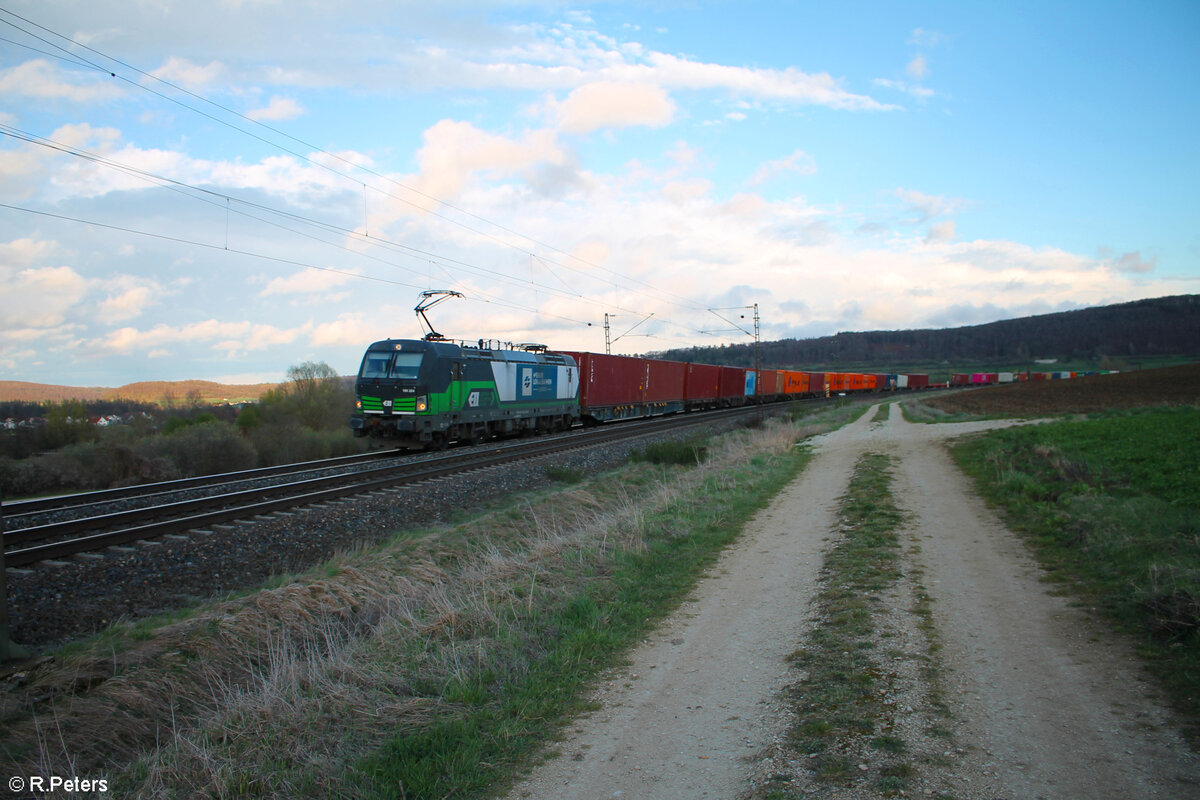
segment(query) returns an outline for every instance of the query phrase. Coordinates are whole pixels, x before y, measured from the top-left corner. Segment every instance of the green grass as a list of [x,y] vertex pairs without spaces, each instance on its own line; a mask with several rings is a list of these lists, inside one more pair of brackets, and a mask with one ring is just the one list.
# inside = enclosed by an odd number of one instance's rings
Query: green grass
[[553,480],[567,484],[575,484],[579,483],[586,477],[586,473],[582,470],[577,468],[562,466],[548,466],[543,469],[547,476]]
[[[897,530],[903,519],[890,494],[889,456],[871,452],[860,458],[846,493],[842,498],[838,525],[844,536],[828,553],[822,571],[822,589],[817,599],[818,620],[804,648],[796,651],[790,659],[804,677],[790,692],[797,720],[789,732],[790,745],[801,754],[809,755],[816,778],[825,783],[843,784],[860,774],[849,765],[858,761],[846,755],[864,746],[896,756],[905,752],[904,742],[892,736],[876,733],[889,711],[883,704],[881,688],[886,686],[890,677],[882,671],[875,656],[877,628],[874,616],[884,608],[878,595],[900,577],[900,549]],[[887,792],[897,792],[904,788],[905,774],[883,774]]]
[[947,412],[936,406],[927,404],[916,398],[911,398],[900,403],[901,412],[905,420],[911,423],[952,423],[974,421],[990,419],[1008,419],[1011,415],[1000,414],[982,415],[969,414],[961,412]]
[[358,786],[361,797],[470,797],[493,788],[498,776],[503,780],[567,719],[587,706],[581,690],[677,605],[695,581],[739,531],[744,522],[802,468],[808,457],[805,450],[794,449],[790,455],[771,458],[707,482],[702,490],[646,518],[644,546],[615,553],[610,562],[596,567],[597,577],[552,605],[543,600],[515,610],[507,622],[510,652],[455,679],[470,685],[466,692],[456,682],[432,683],[422,691],[453,703],[443,719],[415,730],[398,731],[393,739],[354,768],[368,779]]
[[1001,508],[1012,526],[1026,534],[1050,574],[1137,638],[1140,650],[1171,691],[1179,708],[1195,720],[1200,717],[1200,446],[1200,408],[1151,408],[994,432],[964,441],[953,448],[956,459],[973,476],[983,495]]
[[703,462],[706,456],[708,446],[706,437],[691,437],[684,440],[671,440],[649,443],[643,448],[634,450],[631,454],[631,461],[665,465],[693,466]]
[[31,742],[28,756],[47,769],[106,771],[120,796],[213,796],[494,797],[576,713],[588,709],[587,688],[676,606],[752,515],[803,468],[810,456],[796,439],[836,425],[864,409],[860,406],[794,425],[767,424],[710,440],[704,464],[685,466],[638,463],[569,485],[509,497],[473,518],[428,530],[403,530],[389,543],[340,555],[329,564],[271,582],[273,587],[198,607],[176,618],[121,625],[54,666],[46,681],[70,684],[74,675],[110,677],[78,697],[68,693],[42,703],[34,720],[18,708],[0,727],[0,743]]

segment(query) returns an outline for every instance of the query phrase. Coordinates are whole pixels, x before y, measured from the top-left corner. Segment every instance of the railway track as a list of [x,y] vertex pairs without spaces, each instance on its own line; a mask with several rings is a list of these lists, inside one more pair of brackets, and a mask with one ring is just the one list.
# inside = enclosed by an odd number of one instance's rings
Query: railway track
[[[98,492],[5,505],[4,559],[7,567],[17,568],[128,545],[168,535],[184,533],[356,495],[361,495],[498,465],[657,432],[669,428],[699,426],[731,415],[760,413],[756,407],[737,410],[663,417],[483,448],[469,448],[422,459],[386,459],[394,450],[345,460],[347,464],[380,459],[386,463],[357,470],[297,479],[246,489],[229,488],[253,478],[266,477],[266,470],[227,474],[203,479],[142,487],[143,492],[118,490],[121,494]],[[326,461],[271,469],[273,475],[298,475],[335,466]],[[92,511],[118,499],[135,497],[147,503],[138,507],[100,514]],[[199,487],[215,491],[205,496],[177,499],[179,491]],[[68,518],[34,524],[39,514],[64,512]]]

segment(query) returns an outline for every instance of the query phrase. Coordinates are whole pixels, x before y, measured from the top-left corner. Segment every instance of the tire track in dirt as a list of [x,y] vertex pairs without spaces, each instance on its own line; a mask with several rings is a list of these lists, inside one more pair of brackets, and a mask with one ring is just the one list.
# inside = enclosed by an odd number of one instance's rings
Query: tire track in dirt
[[751,523],[679,610],[632,656],[630,665],[602,686],[593,699],[601,708],[567,731],[568,740],[552,747],[553,758],[516,786],[508,797],[583,800],[602,798],[732,798],[748,786],[749,763],[778,732],[783,719],[778,690],[788,680],[786,658],[802,638],[808,604],[814,594],[826,533],[833,527],[838,497],[845,491],[854,461],[854,449],[836,447],[838,441],[868,434],[865,418],[826,437],[825,445],[797,480],[784,489]]
[[1140,668],[1130,646],[1040,580],[1041,572],[1020,541],[973,492],[966,477],[953,464],[941,441],[964,432],[962,425],[913,425],[894,413],[887,428],[898,458],[893,489],[900,505],[911,514],[910,532],[919,545],[925,588],[934,600],[932,610],[943,650],[938,657],[945,667],[946,697],[960,725],[960,744],[967,752],[955,769],[954,796],[992,798],[1199,798],[1197,760],[1175,730],[1158,694],[1138,675]]
[[[938,764],[920,764],[916,796],[948,795],[961,800],[1093,798],[1199,798],[1196,759],[1170,725],[1169,715],[1138,673],[1128,647],[1038,581],[1038,570],[1018,540],[974,494],[941,445],[947,437],[1013,424],[1004,422],[913,425],[894,412],[885,425],[870,424],[870,411],[854,424],[813,440],[815,456],[802,475],[757,516],[684,605],[593,696],[599,710],[579,720],[550,751],[550,759],[512,789],[508,799],[595,800],[602,798],[734,798],[781,764],[763,760],[765,752],[775,754],[790,714],[780,697],[794,679],[785,660],[804,640],[823,555],[833,537],[837,506],[858,456],[870,450],[896,455],[894,495],[911,518],[901,535],[921,546],[905,569],[920,570],[943,649],[934,655],[942,671],[942,690],[956,720],[955,755]],[[876,797],[866,783],[833,790],[836,797]]]

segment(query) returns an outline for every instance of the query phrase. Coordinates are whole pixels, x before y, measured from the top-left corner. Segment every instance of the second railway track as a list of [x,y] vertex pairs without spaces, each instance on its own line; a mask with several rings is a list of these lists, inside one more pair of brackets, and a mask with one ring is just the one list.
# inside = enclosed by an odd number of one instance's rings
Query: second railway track
[[[532,440],[524,440],[483,449],[472,448],[415,460],[395,461],[349,473],[341,473],[160,503],[111,513],[89,514],[86,509],[111,500],[105,493],[88,493],[89,500],[99,494],[95,504],[73,505],[75,517],[61,521],[22,525],[22,520],[36,519],[33,511],[12,517],[4,534],[5,563],[10,568],[27,567],[46,560],[59,559],[235,521],[262,516],[289,509],[438,478],[510,462],[652,433],[666,428],[698,426],[733,413],[758,413],[744,408],[737,411],[666,417]],[[234,484],[246,480],[244,473],[219,476]]]

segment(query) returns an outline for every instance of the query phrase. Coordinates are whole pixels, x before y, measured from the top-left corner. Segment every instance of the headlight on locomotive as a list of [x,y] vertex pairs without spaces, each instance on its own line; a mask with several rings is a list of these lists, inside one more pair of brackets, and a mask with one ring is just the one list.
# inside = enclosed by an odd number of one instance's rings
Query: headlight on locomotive
[[416,398],[415,410],[419,413],[427,411],[428,407],[427,398],[426,396],[420,396]]

